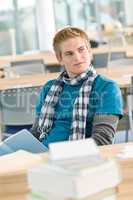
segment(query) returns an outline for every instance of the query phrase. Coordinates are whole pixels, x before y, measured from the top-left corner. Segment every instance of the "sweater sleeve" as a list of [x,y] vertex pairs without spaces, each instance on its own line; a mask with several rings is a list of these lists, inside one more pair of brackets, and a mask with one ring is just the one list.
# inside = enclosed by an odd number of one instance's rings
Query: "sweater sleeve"
[[115,115],[96,115],[95,114],[94,119],[92,130],[92,136],[91,136],[95,141],[97,145],[103,145],[112,144],[116,131],[119,119],[119,117]]

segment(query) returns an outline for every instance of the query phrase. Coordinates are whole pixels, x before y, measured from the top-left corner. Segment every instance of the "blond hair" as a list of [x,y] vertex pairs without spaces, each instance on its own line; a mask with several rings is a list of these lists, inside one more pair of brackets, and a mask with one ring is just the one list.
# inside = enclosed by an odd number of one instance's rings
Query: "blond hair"
[[71,27],[66,27],[58,31],[55,35],[53,41],[53,47],[57,58],[59,61],[61,57],[61,53],[60,44],[68,39],[78,37],[80,37],[84,39],[86,43],[88,48],[90,47],[90,41],[88,36],[82,29],[75,27],[73,27],[69,26]]

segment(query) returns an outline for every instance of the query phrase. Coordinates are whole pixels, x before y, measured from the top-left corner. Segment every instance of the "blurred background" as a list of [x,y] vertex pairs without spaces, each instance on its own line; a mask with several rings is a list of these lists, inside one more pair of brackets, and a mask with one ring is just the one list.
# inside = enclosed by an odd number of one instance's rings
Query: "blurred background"
[[133,43],[133,14],[132,10],[133,6],[133,1],[129,0],[62,0],[4,0],[0,0],[0,56],[6,55],[17,54],[22,54],[30,52],[43,51],[47,51],[52,50],[52,40],[53,36],[57,30],[65,26],[70,25],[77,26],[86,30],[91,40],[95,42],[94,45],[105,45],[122,46]]
[[0,129],[6,133],[5,136],[21,129],[25,126],[27,128],[31,127],[35,117],[35,110],[34,110],[36,99],[43,84],[50,79],[56,78],[63,68],[58,62],[53,52],[52,43],[53,38],[56,31],[68,25],[76,26],[85,30],[90,38],[93,53],[92,62],[98,73],[103,75],[117,82],[121,89],[124,102],[124,117],[120,120],[117,131],[123,135],[118,134],[118,138],[114,142],[133,141],[133,10],[133,0],[4,0],[0,0]]

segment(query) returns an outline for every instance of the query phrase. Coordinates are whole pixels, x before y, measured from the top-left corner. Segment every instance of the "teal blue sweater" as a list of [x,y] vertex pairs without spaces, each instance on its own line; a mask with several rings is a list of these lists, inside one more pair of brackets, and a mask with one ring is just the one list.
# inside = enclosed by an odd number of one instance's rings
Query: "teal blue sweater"
[[[115,82],[104,77],[100,75],[98,75],[93,84],[92,90],[90,95],[89,102],[88,114],[87,118],[86,137],[90,137],[91,135],[92,128],[93,122],[93,118],[95,114],[108,114],[117,115],[121,117],[123,114],[123,106],[121,92],[118,86]],[[53,126],[49,133],[47,137],[42,141],[44,145],[48,146],[48,144],[52,142],[68,140],[70,133],[72,118],[73,105],[76,98],[79,92],[79,90],[82,84],[82,82],[77,85],[70,85],[65,83],[63,89],[62,93],[60,95],[58,104],[56,106]],[[39,115],[46,95],[47,94],[49,89],[54,82],[56,80],[51,80],[46,83],[42,89],[36,105],[36,114]]]

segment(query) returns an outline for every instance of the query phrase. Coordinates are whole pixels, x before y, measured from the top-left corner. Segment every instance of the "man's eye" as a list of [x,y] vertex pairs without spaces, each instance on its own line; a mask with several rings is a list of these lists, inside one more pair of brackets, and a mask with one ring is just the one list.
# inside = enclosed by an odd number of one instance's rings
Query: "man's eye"
[[72,52],[68,52],[64,54],[67,56],[70,56],[74,54]]
[[79,52],[82,52],[86,50],[86,48],[85,47],[81,47],[80,49],[79,47]]

